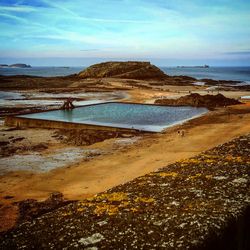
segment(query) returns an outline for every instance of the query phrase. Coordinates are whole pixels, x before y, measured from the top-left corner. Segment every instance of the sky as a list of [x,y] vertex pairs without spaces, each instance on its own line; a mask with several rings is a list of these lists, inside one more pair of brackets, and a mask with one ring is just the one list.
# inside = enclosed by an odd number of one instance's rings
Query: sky
[[13,63],[20,62],[34,65],[83,66],[106,60],[147,60],[161,66],[188,65],[210,64],[216,66],[250,66],[250,0],[134,0],[0,0],[0,63]]

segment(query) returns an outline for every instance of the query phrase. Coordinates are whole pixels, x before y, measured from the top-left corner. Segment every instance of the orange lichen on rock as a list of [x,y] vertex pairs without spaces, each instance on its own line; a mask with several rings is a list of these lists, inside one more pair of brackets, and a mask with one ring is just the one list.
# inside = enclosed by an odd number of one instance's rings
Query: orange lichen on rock
[[98,215],[99,216],[103,214],[114,215],[117,213],[118,213],[119,210],[117,206],[116,205],[104,204],[98,204],[94,210],[94,214]]
[[228,161],[236,162],[239,163],[243,162],[243,159],[239,156],[235,157],[231,155],[228,155],[228,157],[227,155],[225,159]]
[[119,201],[128,200],[128,197],[126,193],[120,192],[115,192],[113,193],[104,193],[88,199],[90,201],[97,201],[106,200],[111,202],[114,201]]
[[202,174],[198,173],[192,176],[188,177],[188,180],[193,179],[194,179],[198,178],[202,176]]
[[150,203],[151,203],[155,201],[155,199],[154,198],[142,197],[138,197],[133,201],[137,202]]

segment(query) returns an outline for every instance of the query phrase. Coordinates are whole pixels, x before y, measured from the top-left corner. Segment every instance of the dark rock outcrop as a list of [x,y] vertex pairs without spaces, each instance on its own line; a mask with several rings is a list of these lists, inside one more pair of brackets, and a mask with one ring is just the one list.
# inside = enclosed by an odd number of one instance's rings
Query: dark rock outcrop
[[80,146],[90,145],[94,144],[98,142],[101,142],[107,139],[116,138],[126,138],[134,136],[138,134],[135,132],[131,132],[131,134],[125,134],[121,132],[105,131],[99,131],[84,129],[75,130],[71,130],[65,129],[66,130],[61,129],[61,130],[56,131],[53,136],[54,137],[60,140],[64,143],[71,145]]
[[155,79],[160,80],[164,79],[168,76],[167,75],[157,67],[147,62],[127,61],[129,62],[106,62],[93,65],[84,70],[79,73],[79,77],[82,78],[108,78],[106,77],[113,78],[134,79],[138,79],[142,80],[147,79]]
[[232,86],[236,85],[237,87],[237,84],[241,83],[242,81],[226,80],[218,80],[203,78],[205,79],[200,79],[200,81],[205,83],[207,85],[213,85],[211,86],[218,85],[228,85]]
[[155,101],[155,104],[165,105],[174,106],[186,106],[203,107],[212,108],[239,104],[242,103],[234,99],[227,98],[221,94],[213,95],[205,95],[203,96],[199,94],[195,93],[189,95],[183,96],[177,99],[159,99]]
[[49,198],[44,201],[40,202],[36,200],[32,199],[28,199],[20,202],[18,203],[19,211],[19,220],[18,222],[20,223],[24,221],[31,220],[46,213],[54,210],[61,207],[73,202],[74,201],[69,200],[65,200],[62,193],[58,192],[54,192],[50,194]]

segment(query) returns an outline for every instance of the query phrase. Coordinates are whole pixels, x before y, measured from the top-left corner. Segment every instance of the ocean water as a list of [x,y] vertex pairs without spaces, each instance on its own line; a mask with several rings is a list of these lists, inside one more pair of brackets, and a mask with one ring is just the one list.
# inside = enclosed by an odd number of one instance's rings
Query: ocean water
[[[217,80],[234,80],[243,82],[250,85],[250,67],[221,67],[199,68],[188,68],[166,67],[160,67],[166,74],[171,75],[184,75],[194,77],[198,79],[207,78]],[[31,68],[0,68],[0,75],[23,75],[42,76],[46,77],[51,76],[63,76],[78,73],[85,68],[83,67],[33,67]]]
[[199,68],[187,68],[167,67],[163,67],[161,68],[166,74],[171,75],[184,75],[193,77],[199,79],[203,79],[205,78],[217,80],[232,80],[239,81],[243,82],[247,84],[250,84],[250,67],[221,67]]
[[0,75],[12,76],[13,75],[22,75],[41,76],[45,77],[62,76],[70,75],[72,74],[79,73],[85,67],[42,67],[22,68],[10,68],[0,67]]
[[102,125],[114,127],[131,128],[147,131],[159,132],[165,128],[203,114],[207,112],[207,108],[181,107],[173,107],[161,106],[121,103],[102,103],[104,104],[93,105],[76,108],[72,110],[60,110],[45,112],[22,115],[19,116],[22,117],[36,119],[52,120],[87,124]]

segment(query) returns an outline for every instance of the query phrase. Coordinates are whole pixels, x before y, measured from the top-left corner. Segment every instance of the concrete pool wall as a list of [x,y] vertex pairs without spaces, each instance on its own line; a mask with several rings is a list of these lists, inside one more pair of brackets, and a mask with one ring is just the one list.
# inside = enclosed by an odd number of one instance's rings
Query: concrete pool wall
[[13,116],[9,116],[5,118],[5,125],[8,126],[20,127],[39,128],[60,129],[85,129],[109,131],[116,132],[136,133],[138,130],[134,129],[121,128],[108,126],[96,125],[85,124],[57,121],[46,120],[40,119],[36,119],[20,117]]
[[[139,131],[136,129],[128,128],[124,128],[108,126],[98,125],[92,124],[88,124],[69,122],[57,121],[53,120],[39,119],[28,118],[15,116],[6,116],[4,120],[4,125],[7,126],[15,127],[36,128],[61,129],[86,129],[106,131],[118,132],[131,133],[135,133]],[[60,109],[55,108],[55,109],[40,111],[35,111],[31,112],[23,113],[23,115],[30,114],[41,113],[60,110]],[[107,102],[100,102],[102,103],[86,104],[88,105],[77,106],[77,108],[90,106],[95,105],[100,105]],[[146,131],[149,133],[155,133],[152,131]],[[137,103],[132,103],[131,101],[131,104],[139,104]],[[146,132],[144,131],[140,131],[144,133]],[[152,105],[150,104],[144,104],[147,105]]]
[[[4,125],[6,126],[15,127],[36,128],[60,129],[86,129],[108,131],[116,132],[135,133],[139,131],[135,129],[133,129],[121,128],[117,127],[88,124],[69,122],[57,121],[53,120],[39,119],[28,118],[15,116],[6,116],[4,120]],[[57,108],[53,108],[53,109],[41,111],[36,111],[23,113],[23,115],[29,114],[42,113],[59,110],[61,110]],[[77,106],[77,108],[90,106],[95,105],[99,105],[107,102],[100,102],[102,103],[86,104],[88,105]]]

